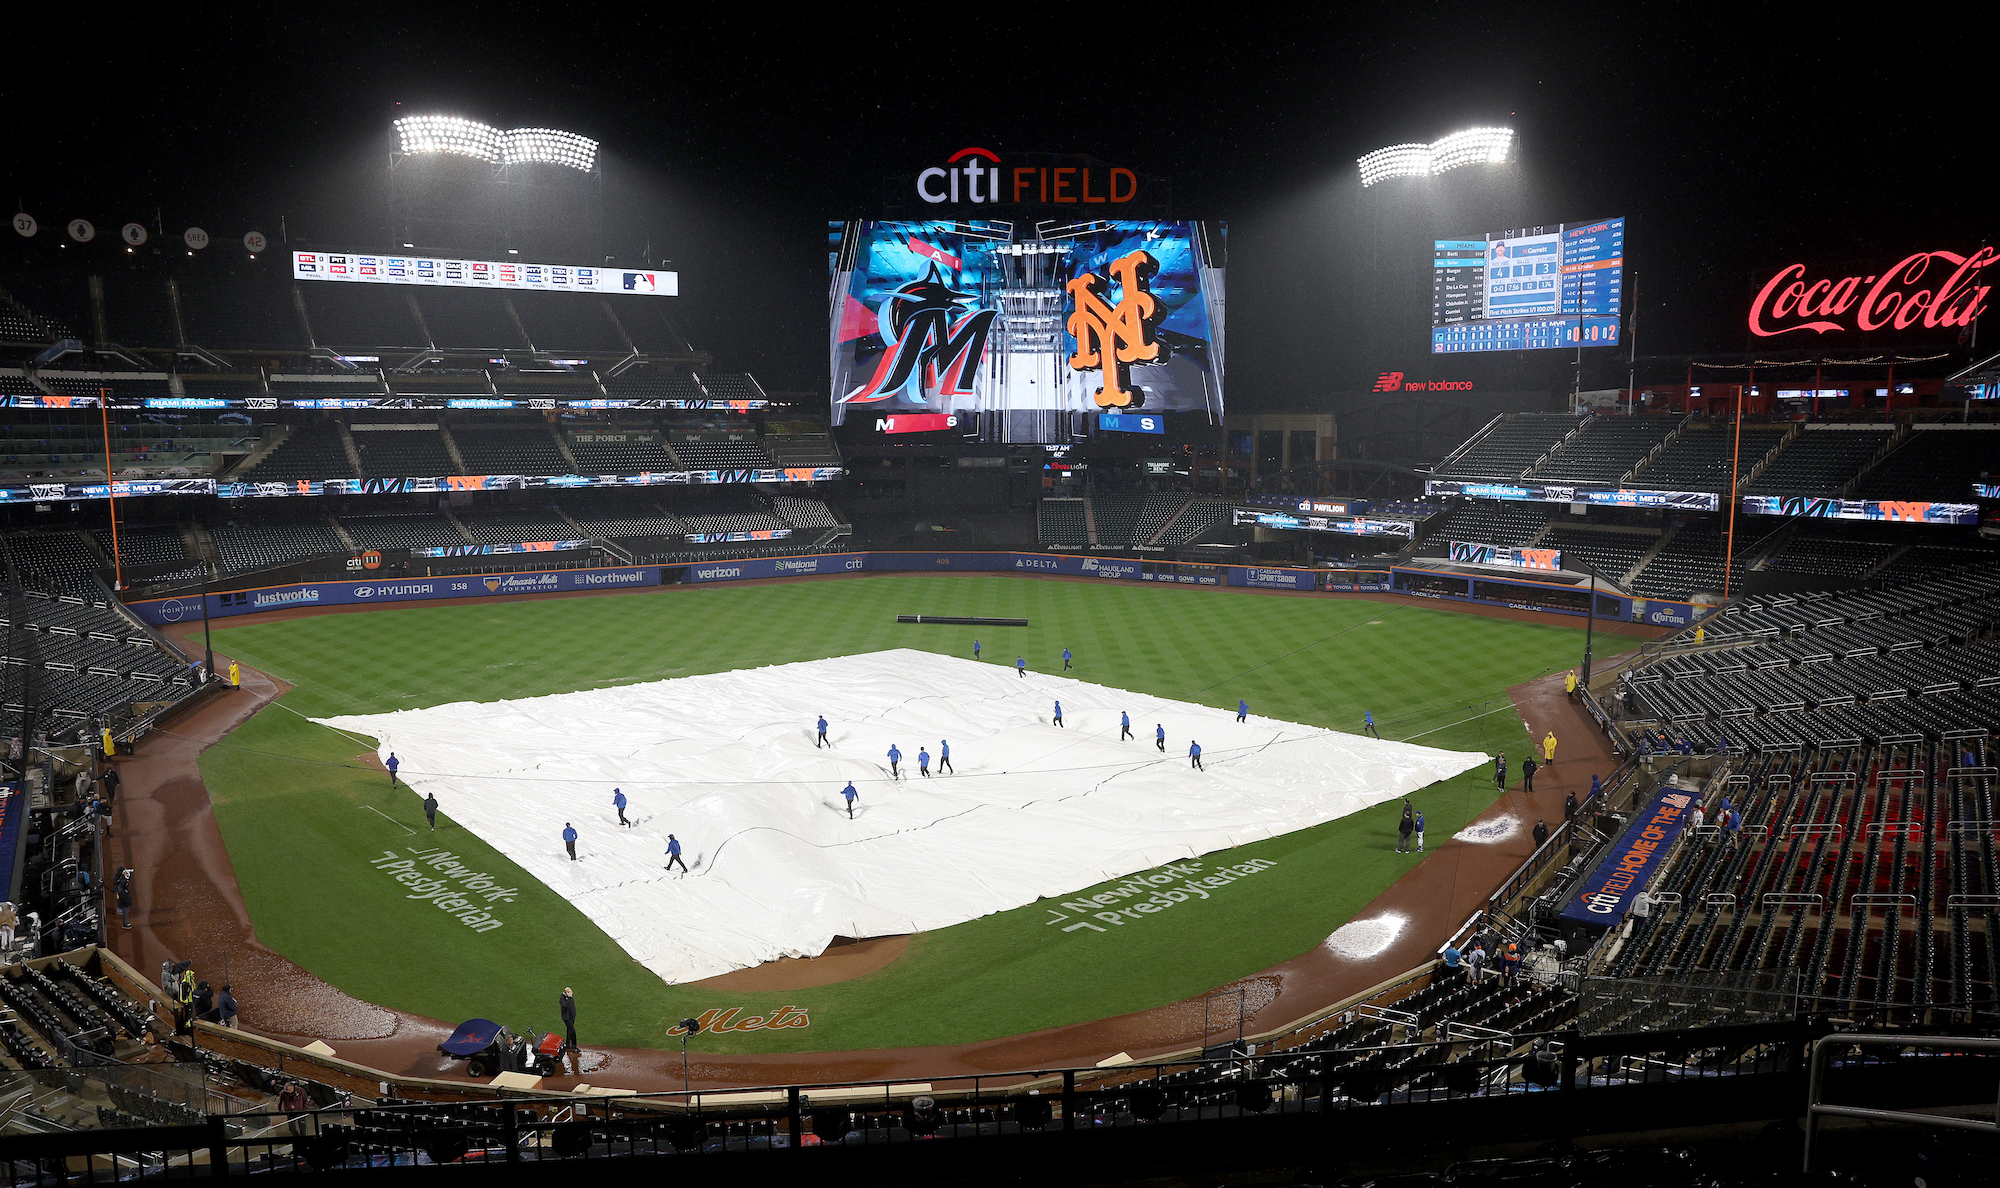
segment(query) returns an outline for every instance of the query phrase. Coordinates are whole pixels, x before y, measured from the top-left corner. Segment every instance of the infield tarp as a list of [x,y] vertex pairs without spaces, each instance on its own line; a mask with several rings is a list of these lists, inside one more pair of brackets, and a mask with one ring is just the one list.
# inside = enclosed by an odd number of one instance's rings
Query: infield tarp
[[[1018,679],[1010,658],[989,647],[994,663],[897,650],[512,701],[469,703],[325,720],[398,753],[413,817],[423,794],[435,792],[445,812],[575,904],[645,966],[676,984],[775,959],[820,954],[835,936],[869,937],[926,931],[1079,891],[1105,880],[1307,828],[1410,793],[1489,761],[1486,756],[1383,741],[1255,716],[1240,726],[1230,710],[1172,701],[1034,671]],[[915,767],[920,746],[938,756],[940,739],[950,740],[955,774],[921,778]],[[667,833],[680,839],[691,874],[665,872]],[[611,801],[614,786],[628,795],[634,828],[619,828]],[[578,862],[567,858],[560,836],[566,821],[579,830]],[[814,720],[822,711],[830,721],[831,750],[815,748]],[[1156,891],[1193,911],[1207,890]],[[1146,927],[1151,915],[1135,912],[1091,928]],[[896,743],[907,779],[891,782],[885,754]],[[1189,739],[1203,742],[1207,771],[1189,770]],[[1119,711],[1131,712],[1136,740],[1119,742]],[[850,779],[861,795],[852,820],[840,792]],[[1151,745],[1156,722],[1168,731],[1165,756]],[[1064,703],[1065,729],[1050,723],[1054,700]]]

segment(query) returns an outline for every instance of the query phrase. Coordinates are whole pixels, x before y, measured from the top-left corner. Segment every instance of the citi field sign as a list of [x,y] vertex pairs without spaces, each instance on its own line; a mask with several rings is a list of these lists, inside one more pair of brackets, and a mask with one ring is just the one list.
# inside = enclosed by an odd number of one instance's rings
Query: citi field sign
[[1124,205],[1137,197],[1140,187],[1139,175],[1129,168],[1110,166],[1084,158],[1061,158],[1079,162],[1073,165],[1008,163],[990,149],[970,145],[950,155],[942,164],[922,169],[914,178],[916,196],[926,204],[1020,205],[1033,204]]
[[1966,329],[1987,309],[1991,283],[1986,283],[1988,267],[2000,259],[2000,250],[1982,246],[1968,255],[1944,250],[1912,253],[1884,270],[1861,275],[1813,277],[1805,264],[1793,263],[1779,270],[1762,285],[1748,313],[1747,325],[1752,335],[1766,339],[1805,330],[1824,334],[1910,329],[1920,325],[1925,329]]

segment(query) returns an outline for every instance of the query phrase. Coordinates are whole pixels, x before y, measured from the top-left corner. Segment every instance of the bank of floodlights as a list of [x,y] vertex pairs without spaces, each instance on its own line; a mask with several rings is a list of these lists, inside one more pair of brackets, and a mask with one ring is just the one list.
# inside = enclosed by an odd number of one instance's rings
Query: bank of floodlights
[[505,165],[534,162],[558,165],[588,173],[593,169],[598,142],[574,133],[546,128],[526,128],[503,131],[479,122],[458,117],[429,115],[398,118],[394,123],[402,154],[445,154],[465,156]]
[[1505,163],[1511,152],[1515,132],[1506,128],[1474,128],[1451,134],[1429,144],[1399,144],[1376,150],[1357,159],[1362,185],[1366,187],[1394,177],[1424,177],[1464,166],[1483,163]]

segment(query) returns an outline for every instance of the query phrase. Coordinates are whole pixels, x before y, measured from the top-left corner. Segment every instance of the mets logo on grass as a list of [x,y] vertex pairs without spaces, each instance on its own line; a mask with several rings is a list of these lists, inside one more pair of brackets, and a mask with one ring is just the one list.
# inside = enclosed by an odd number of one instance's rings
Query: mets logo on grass
[[768,1015],[742,1015],[743,1007],[711,1009],[694,1018],[698,1028],[693,1031],[678,1023],[668,1029],[667,1036],[676,1038],[697,1032],[708,1033],[723,1033],[806,1027],[810,1025],[808,1008],[788,1005]]

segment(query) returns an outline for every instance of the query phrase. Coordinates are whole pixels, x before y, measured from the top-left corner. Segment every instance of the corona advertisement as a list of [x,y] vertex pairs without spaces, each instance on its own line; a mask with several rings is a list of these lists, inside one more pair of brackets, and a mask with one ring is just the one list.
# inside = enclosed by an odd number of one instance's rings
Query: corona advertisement
[[998,442],[1060,442],[1091,432],[1103,414],[1203,412],[1219,421],[1223,410],[1224,225],[1182,221],[1084,221],[917,220],[832,223],[829,240],[832,276],[829,338],[833,422],[947,425],[963,436]]

